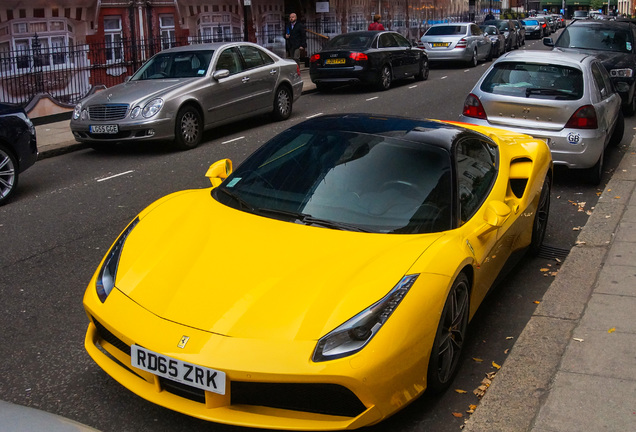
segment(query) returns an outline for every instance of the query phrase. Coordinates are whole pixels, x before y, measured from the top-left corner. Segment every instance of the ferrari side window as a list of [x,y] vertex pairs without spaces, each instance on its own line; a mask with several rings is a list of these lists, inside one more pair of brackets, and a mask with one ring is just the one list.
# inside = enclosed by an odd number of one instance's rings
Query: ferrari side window
[[496,176],[497,155],[495,147],[481,140],[472,138],[468,138],[459,143],[456,148],[456,169],[458,181],[457,185],[458,189],[460,216],[462,223],[470,219],[476,211],[481,205],[490,190]]

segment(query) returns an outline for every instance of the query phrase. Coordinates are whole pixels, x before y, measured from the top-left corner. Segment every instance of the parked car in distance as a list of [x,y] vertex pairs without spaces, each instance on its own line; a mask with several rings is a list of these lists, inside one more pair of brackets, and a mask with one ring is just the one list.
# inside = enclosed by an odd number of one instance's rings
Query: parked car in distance
[[621,96],[624,113],[630,116],[636,114],[636,24],[630,21],[611,21],[590,19],[588,20],[576,20],[566,27],[555,42],[550,38],[543,38],[543,44],[561,52],[576,52],[594,55],[600,59],[609,73],[612,82],[615,88]]
[[[549,147],[540,139],[500,129],[440,121],[368,114],[338,114],[311,118],[279,133],[234,169],[229,158],[213,163],[207,173],[213,187],[180,191],[159,199],[133,219],[108,251],[87,286],[83,301],[88,320],[84,345],[91,358],[115,380],[147,401],[205,421],[279,430],[349,430],[375,424],[404,408],[427,390],[432,396],[449,388],[459,368],[470,322],[495,281],[525,252],[536,254],[541,248],[548,220],[553,172]],[[103,397],[102,404],[108,412],[122,407],[117,397]],[[152,425],[151,408],[142,410]]]
[[0,205],[5,204],[15,193],[21,173],[33,165],[37,159],[38,153],[35,127],[22,107],[0,103]]
[[338,85],[348,85],[352,84],[373,85],[382,90],[388,90],[394,80],[413,77],[417,80],[427,80],[429,72],[428,56],[425,51],[413,45],[399,33],[391,31],[359,31],[337,35],[326,44],[322,50],[310,56],[310,77],[312,81],[320,91],[328,90]]
[[499,127],[543,139],[549,144],[554,163],[576,169],[586,169],[589,182],[596,184],[600,183],[603,167],[603,153],[608,144],[619,144],[623,136],[624,120],[620,107],[620,96],[615,92],[608,73],[598,58],[586,54],[528,50],[506,54],[492,64],[476,84],[466,99],[460,120],[477,125]]
[[545,32],[545,27],[547,27],[547,24],[538,20],[534,18],[526,18],[520,21],[525,29],[525,34],[526,38],[531,39],[543,39]]
[[488,20],[484,22],[484,24],[497,26],[501,33],[503,33],[506,39],[506,52],[510,51],[513,49],[518,48],[519,44],[518,37],[515,24],[511,20],[505,19],[500,19],[498,20]]
[[511,21],[514,23],[516,29],[517,35],[518,46],[520,46],[525,45],[526,33],[525,28],[522,23],[521,20],[515,19]]
[[492,44],[490,58],[498,57],[505,53],[506,41],[505,37],[498,29],[495,25],[480,25],[480,27],[485,34],[487,34],[490,39]]
[[573,12],[572,19],[572,20],[587,19],[590,17],[589,14],[590,13],[586,10],[576,10]]
[[282,58],[261,46],[247,42],[210,43],[172,48],[160,52],[151,58],[127,81],[86,98],[76,105],[70,124],[75,140],[87,143],[97,149],[107,148],[118,142],[161,140],[172,140],[177,149],[185,150],[196,147],[201,141],[204,130],[259,114],[272,113],[275,119],[282,120],[291,116],[293,103],[300,97],[303,85],[299,67],[295,61]]
[[430,27],[421,38],[421,40],[431,62],[443,62],[454,61],[467,63],[472,66],[476,66],[480,60],[488,60],[491,52],[492,43],[489,37],[481,30],[477,24],[469,22],[453,23],[436,24]]

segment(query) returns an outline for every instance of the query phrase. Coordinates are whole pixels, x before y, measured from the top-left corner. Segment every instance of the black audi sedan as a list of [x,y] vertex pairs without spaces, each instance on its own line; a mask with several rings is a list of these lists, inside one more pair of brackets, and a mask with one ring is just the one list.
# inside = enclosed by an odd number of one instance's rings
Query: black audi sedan
[[18,183],[19,174],[34,164],[38,154],[35,127],[23,109],[17,106],[0,103],[0,205],[5,204],[14,193]]
[[543,44],[551,47],[555,50],[566,52],[578,52],[593,55],[599,58],[609,73],[614,86],[622,98],[623,111],[627,115],[636,115],[636,24],[629,20],[620,21],[596,20],[576,20],[567,26],[555,42],[550,38],[543,38]]
[[361,31],[338,35],[329,41],[320,52],[312,55],[310,59],[310,77],[320,91],[328,90],[338,85],[356,84],[373,85],[382,90],[388,90],[393,80],[412,77],[418,80],[427,80],[429,71],[429,62],[425,51],[412,44],[404,37],[397,32],[389,31]]

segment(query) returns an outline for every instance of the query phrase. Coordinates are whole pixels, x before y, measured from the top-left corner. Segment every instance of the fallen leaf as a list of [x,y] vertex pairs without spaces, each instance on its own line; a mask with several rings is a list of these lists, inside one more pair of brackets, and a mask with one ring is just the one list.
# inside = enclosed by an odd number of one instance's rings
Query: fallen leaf
[[467,391],[460,389],[455,389],[455,392],[460,394],[464,394],[468,392]]
[[479,358],[473,358],[472,357],[473,361],[478,362],[483,362],[483,359]]
[[582,230],[582,227],[580,226],[576,226],[578,227],[573,227],[573,231],[578,231]]
[[457,418],[462,418],[463,416],[463,414],[462,413],[454,412],[453,411],[452,415]]
[[493,361],[492,364],[492,366],[496,368],[496,369],[500,369],[502,367]]
[[511,349],[506,349],[504,352],[504,354],[508,354],[510,350]]
[[534,301],[535,304],[540,304],[540,301]]
[[613,327],[609,329],[608,332],[608,333],[612,333],[615,332],[616,328],[615,330],[615,327]]
[[620,199],[622,197],[618,196],[613,197],[616,199]]
[[581,338],[573,338],[573,340],[578,342],[582,342],[585,340]]
[[509,336],[505,338],[507,339],[505,340],[510,340],[515,338],[511,336]]
[[540,271],[543,272],[547,272],[551,269],[547,268],[541,268]]
[[469,409],[474,410],[477,408],[477,405],[471,404],[470,406],[469,404]]

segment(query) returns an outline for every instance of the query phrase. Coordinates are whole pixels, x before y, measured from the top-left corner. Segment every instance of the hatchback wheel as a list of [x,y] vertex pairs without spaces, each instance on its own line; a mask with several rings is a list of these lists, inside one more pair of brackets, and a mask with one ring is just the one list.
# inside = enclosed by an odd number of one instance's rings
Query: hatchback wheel
[[392,80],[391,71],[390,67],[388,65],[384,65],[381,70],[379,77],[378,88],[381,90],[387,90],[390,88]]
[[592,167],[587,169],[585,173],[588,183],[595,186],[600,184],[602,178],[603,168],[604,152],[602,152],[596,164]]
[[182,150],[186,150],[194,148],[198,146],[202,138],[203,126],[201,116],[198,111],[192,106],[183,106],[178,112],[175,123],[175,140],[174,144],[177,149]]
[[623,112],[619,111],[614,130],[610,139],[609,144],[614,146],[618,146],[622,140],[624,133],[624,117]]
[[0,145],[0,205],[4,204],[13,194],[17,186],[18,180],[18,168],[16,159],[9,150]]
[[292,110],[293,99],[291,92],[288,87],[284,86],[280,86],[275,95],[274,102],[273,113],[276,120],[284,120],[290,117]]

